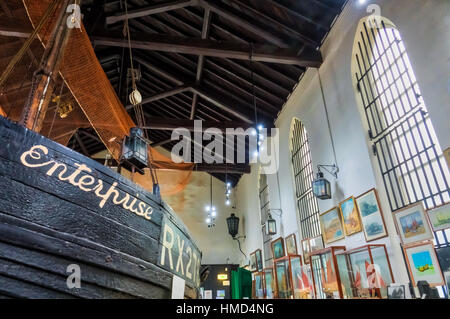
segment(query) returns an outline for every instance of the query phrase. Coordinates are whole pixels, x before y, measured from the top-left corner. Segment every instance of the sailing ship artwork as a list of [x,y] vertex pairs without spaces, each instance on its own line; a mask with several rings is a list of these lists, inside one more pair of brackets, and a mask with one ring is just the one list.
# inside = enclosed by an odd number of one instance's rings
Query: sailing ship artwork
[[416,242],[420,241],[429,240],[433,239],[433,235],[422,203],[420,201],[419,203],[413,204],[395,212],[394,214],[397,227],[399,233],[402,240],[403,244],[407,244]]

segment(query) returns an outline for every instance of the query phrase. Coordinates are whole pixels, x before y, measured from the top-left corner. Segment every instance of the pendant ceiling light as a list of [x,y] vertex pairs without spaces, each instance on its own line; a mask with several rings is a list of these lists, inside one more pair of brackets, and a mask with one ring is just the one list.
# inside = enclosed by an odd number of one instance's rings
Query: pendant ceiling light
[[210,177],[210,203],[205,208],[207,215],[206,222],[208,226],[208,228],[212,228],[216,226],[215,224],[215,220],[217,215],[216,207],[214,205],[213,207],[212,192],[212,174]]

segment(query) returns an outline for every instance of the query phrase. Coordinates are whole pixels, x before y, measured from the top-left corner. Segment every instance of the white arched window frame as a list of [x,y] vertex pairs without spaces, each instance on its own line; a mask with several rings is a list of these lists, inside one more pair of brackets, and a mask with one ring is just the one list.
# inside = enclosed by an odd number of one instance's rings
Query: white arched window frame
[[313,194],[312,189],[312,182],[314,178],[314,170],[311,157],[308,135],[305,127],[299,119],[294,118],[291,128],[291,158],[295,189],[296,203],[300,228],[303,239],[315,237],[321,234],[319,219],[319,209],[317,199]]
[[271,247],[272,236],[266,233],[266,228],[265,224],[269,216],[270,210],[269,188],[266,174],[260,173],[259,176],[259,192],[260,212],[261,228],[262,232],[263,244],[263,249],[264,267],[271,267],[273,264],[273,256],[272,252]]
[[[384,18],[371,16],[361,21],[355,39],[353,71],[359,98],[363,106],[369,129],[369,136],[374,154],[377,158],[378,164],[392,212],[422,200],[425,207],[429,209],[450,202],[449,182],[450,178],[448,168],[436,135],[403,41],[399,32],[393,23]],[[449,247],[450,230],[435,232],[435,247]]]

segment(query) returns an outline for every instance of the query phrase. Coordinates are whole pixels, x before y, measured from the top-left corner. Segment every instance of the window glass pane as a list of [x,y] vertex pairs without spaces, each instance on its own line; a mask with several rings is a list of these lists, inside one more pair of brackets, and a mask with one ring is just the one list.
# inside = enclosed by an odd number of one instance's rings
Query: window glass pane
[[297,201],[297,209],[299,216],[301,230],[303,238],[308,238],[320,235],[320,227],[318,219],[318,203],[312,192],[312,182],[314,178],[314,171],[311,158],[307,133],[305,127],[297,118],[294,122],[291,141],[292,149],[292,163]]
[[[418,201],[422,201],[425,207],[429,209],[448,202],[450,197],[449,183],[450,175],[440,147],[415,75],[404,44],[400,34],[398,30],[382,19],[370,19],[363,23],[362,31],[357,33],[357,44],[355,58],[357,69],[358,90],[362,100],[370,131],[371,138],[376,154],[387,193],[391,210],[395,211]],[[435,243],[441,247],[450,245],[445,231],[435,234]]]

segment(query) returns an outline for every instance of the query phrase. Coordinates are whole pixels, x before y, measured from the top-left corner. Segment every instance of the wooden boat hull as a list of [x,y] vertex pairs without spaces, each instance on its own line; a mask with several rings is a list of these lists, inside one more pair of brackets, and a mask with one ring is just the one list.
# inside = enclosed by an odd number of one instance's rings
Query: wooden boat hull
[[[172,277],[176,275],[186,280],[185,297],[195,298],[199,281],[199,272],[201,253],[185,227],[168,205],[155,196],[108,168],[84,156],[8,120],[0,115],[0,297],[45,298],[171,298]],[[68,285],[74,266],[80,269],[81,288],[73,288]]]

